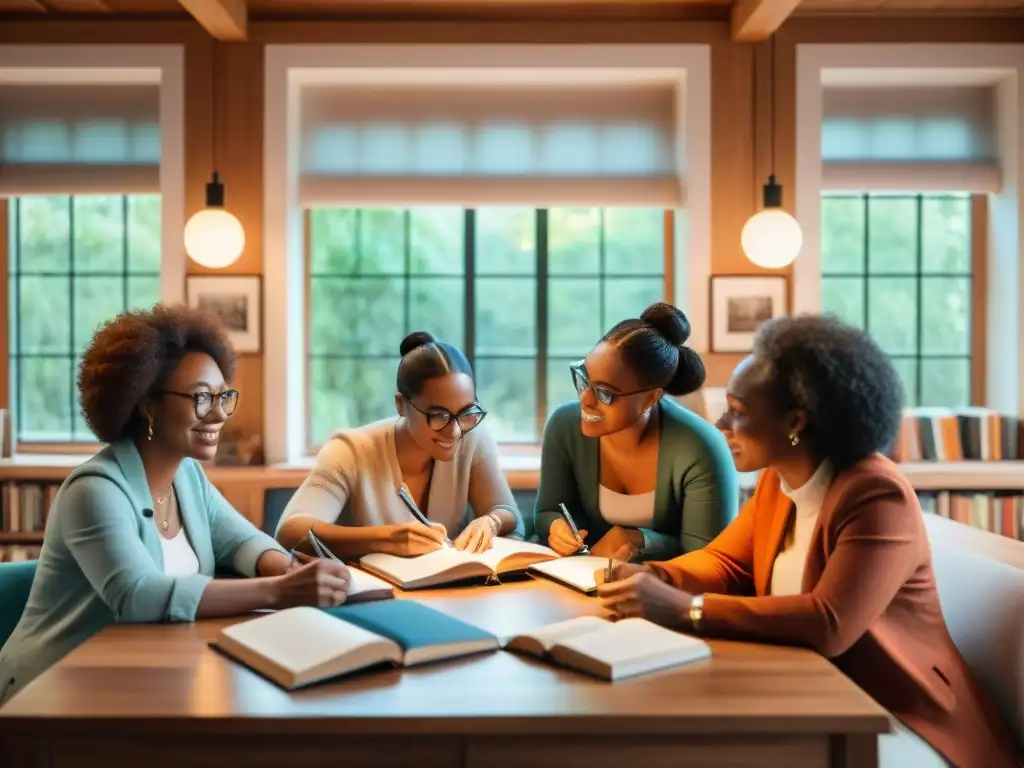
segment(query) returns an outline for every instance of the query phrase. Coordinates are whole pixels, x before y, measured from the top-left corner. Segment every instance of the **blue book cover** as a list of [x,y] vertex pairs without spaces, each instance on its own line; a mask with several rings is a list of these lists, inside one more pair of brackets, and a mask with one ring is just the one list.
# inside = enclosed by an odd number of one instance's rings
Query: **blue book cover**
[[404,663],[408,665],[499,649],[500,643],[496,636],[475,626],[408,598],[382,601],[360,603],[322,609],[330,615],[393,641],[403,650],[405,657]]

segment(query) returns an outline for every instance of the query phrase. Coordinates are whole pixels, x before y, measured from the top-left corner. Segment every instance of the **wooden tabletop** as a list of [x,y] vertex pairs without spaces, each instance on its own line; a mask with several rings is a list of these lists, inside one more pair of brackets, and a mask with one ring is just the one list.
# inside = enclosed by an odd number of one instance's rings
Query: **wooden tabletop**
[[[809,650],[712,640],[713,658],[680,668],[609,683],[504,651],[410,669],[376,669],[290,694],[207,646],[219,628],[240,619],[169,625],[121,625],[104,629],[35,680],[0,710],[0,736],[87,733],[100,725],[130,724],[133,730],[150,727],[190,734],[219,733],[297,736],[322,733],[459,734],[629,733],[634,734],[819,733],[871,734],[888,731],[888,714],[825,659]],[[562,619],[603,612],[598,601],[541,579],[492,586],[400,593],[400,597],[417,599],[504,637]]]

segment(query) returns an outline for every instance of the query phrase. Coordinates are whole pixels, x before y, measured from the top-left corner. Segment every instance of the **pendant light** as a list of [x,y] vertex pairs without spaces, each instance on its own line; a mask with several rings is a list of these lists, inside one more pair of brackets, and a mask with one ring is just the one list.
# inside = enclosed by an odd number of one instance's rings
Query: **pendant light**
[[[748,259],[759,267],[771,269],[786,267],[796,259],[802,247],[803,239],[801,227],[794,217],[782,208],[782,187],[777,182],[774,173],[776,159],[775,154],[775,39],[773,34],[770,45],[771,61],[770,81],[771,121],[771,162],[773,170],[763,188],[763,209],[749,218],[741,231],[741,246]],[[754,53],[754,111],[756,119],[757,99],[757,57]]]
[[217,171],[217,82],[216,54],[220,44],[214,41],[211,57],[212,67],[212,129],[214,168],[211,181],[206,185],[206,206],[191,216],[184,229],[184,247],[191,259],[202,266],[213,268],[223,268],[233,263],[240,257],[245,245],[245,232],[239,220],[224,207],[224,188]]

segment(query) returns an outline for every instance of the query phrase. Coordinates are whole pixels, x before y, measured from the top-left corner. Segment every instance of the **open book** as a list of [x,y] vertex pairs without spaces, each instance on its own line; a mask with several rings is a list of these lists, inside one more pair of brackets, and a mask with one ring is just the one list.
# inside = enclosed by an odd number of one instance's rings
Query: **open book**
[[597,617],[588,616],[571,619],[546,626],[533,632],[515,636],[505,643],[506,649],[549,659],[558,664],[611,681],[690,663],[710,657],[711,647],[701,639],[671,631],[642,618],[630,618],[613,622]]
[[512,539],[499,537],[494,539],[491,548],[482,553],[474,554],[448,547],[416,557],[406,558],[380,553],[372,553],[359,558],[359,566],[375,573],[405,589],[425,588],[475,578],[488,578],[498,574],[523,571],[535,563],[558,558],[558,554],[546,546]]
[[223,628],[211,644],[284,688],[290,690],[381,664],[409,666],[499,649],[501,644],[496,637],[476,627],[412,600],[396,600],[339,606],[335,608],[294,607],[268,614]]
[[531,565],[528,570],[532,573],[537,573],[565,584],[586,594],[596,593],[597,585],[594,573],[599,570],[604,570],[608,564],[609,558],[590,555],[574,555],[553,560],[549,560]]
[[348,604],[394,598],[394,587],[389,583],[369,573],[353,567],[349,568],[350,578],[348,594],[345,604]]

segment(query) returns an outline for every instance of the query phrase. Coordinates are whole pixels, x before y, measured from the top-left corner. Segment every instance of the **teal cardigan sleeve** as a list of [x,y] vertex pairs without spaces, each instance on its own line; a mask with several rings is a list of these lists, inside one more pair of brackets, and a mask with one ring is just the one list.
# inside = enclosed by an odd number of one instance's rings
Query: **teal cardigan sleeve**
[[202,574],[179,577],[167,576],[157,567],[139,536],[139,519],[128,496],[111,480],[98,476],[84,476],[74,480],[64,490],[58,520],[63,539],[85,577],[110,610],[116,623],[188,622],[194,620],[203,592],[212,577]]
[[204,489],[205,506],[209,521],[212,546],[218,570],[232,570],[241,575],[249,577],[258,576],[257,569],[258,560],[268,549],[286,554],[283,548],[272,538],[261,531],[229,504],[200,468],[201,479]]
[[540,543],[546,545],[551,524],[560,517],[559,504],[564,503],[580,531],[586,530],[586,543],[593,544],[611,528],[602,518],[590,515],[580,490],[578,476],[583,475],[586,481],[596,486],[597,478],[590,475],[582,466],[585,447],[580,432],[578,405],[559,407],[549,418],[545,426],[542,439],[540,476],[535,506],[535,529]]
[[682,497],[679,536],[672,535],[647,528],[641,528],[644,538],[644,559],[664,560],[702,548],[726,528],[737,515],[739,500],[739,476],[726,440],[719,430],[698,415],[673,409],[687,430],[676,445],[661,448],[674,451],[672,460],[677,469],[672,481],[677,495]]

